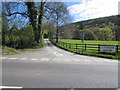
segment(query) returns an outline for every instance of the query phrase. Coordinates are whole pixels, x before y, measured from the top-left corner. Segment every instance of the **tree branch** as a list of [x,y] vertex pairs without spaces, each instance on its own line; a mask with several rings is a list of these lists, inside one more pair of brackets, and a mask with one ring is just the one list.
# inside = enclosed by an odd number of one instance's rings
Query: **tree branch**
[[29,15],[25,13],[16,12],[7,14],[3,13],[7,16],[10,16],[18,14],[25,15],[29,16]]

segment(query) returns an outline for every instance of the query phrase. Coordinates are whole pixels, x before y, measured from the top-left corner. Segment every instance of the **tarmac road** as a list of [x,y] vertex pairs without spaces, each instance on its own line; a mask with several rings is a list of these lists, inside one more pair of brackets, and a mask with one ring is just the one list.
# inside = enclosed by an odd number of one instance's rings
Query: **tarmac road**
[[72,53],[66,51],[56,47],[55,46],[51,44],[49,40],[45,40],[46,42],[46,47],[41,49],[32,50],[28,50],[23,53],[19,55],[13,55],[5,56],[1,57],[2,61],[2,85],[5,86],[20,86],[24,88],[117,88],[118,86],[118,61],[116,60],[107,59],[94,57],[79,55]]

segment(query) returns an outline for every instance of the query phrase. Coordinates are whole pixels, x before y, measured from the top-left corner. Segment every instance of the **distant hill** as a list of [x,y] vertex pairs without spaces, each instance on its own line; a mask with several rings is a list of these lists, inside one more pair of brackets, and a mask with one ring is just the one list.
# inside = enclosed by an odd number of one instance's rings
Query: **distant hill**
[[110,27],[113,26],[111,29],[114,31],[115,30],[115,26],[116,28],[118,24],[118,20],[119,22],[120,20],[118,17],[118,15],[116,15],[114,16],[104,17],[93,19],[82,21],[77,22],[68,24],[61,27],[61,31],[62,33],[60,35],[62,34],[62,37],[65,38],[74,38],[74,34],[73,36],[74,33],[73,33],[76,29],[80,29],[78,30],[83,29],[88,29],[96,27],[103,28],[106,26]]
[[114,15],[116,16],[103,17],[94,19],[87,20],[74,23],[72,23],[78,25],[82,22],[82,23],[85,27],[86,28],[93,27],[97,26],[102,27],[102,24],[108,25],[112,23],[116,25],[118,24],[118,15]]

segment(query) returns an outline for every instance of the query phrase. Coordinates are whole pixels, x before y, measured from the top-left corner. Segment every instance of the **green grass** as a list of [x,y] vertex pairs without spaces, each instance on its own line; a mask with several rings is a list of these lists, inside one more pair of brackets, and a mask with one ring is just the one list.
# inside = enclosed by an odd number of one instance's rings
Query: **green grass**
[[0,54],[5,55],[9,55],[20,54],[21,52],[15,49],[8,47],[0,47],[0,49],[2,49],[0,53]]
[[0,46],[0,55],[12,55],[19,54],[23,52],[23,50],[27,50],[38,49],[43,48],[43,46],[38,46],[30,48],[20,49],[16,49],[8,47],[5,46],[5,47]]
[[[102,41],[88,40],[84,40],[84,44],[94,44],[107,45],[118,45],[118,41]],[[60,39],[58,40],[63,42],[77,44],[75,43],[79,44],[82,44],[81,40],[77,40],[69,39]]]
[[[87,51],[92,51],[88,49],[92,49],[95,50],[97,52],[98,51],[98,43],[99,45],[118,45],[118,41],[95,41],[95,40],[84,40],[84,44],[86,44],[86,49]],[[76,48],[76,45],[75,44],[82,44],[81,40],[73,40],[73,39],[60,39],[59,41],[65,42],[65,43],[71,43],[73,48]],[[82,45],[78,45],[78,49],[82,49],[83,48]],[[87,45],[87,44],[95,44],[95,45]],[[120,49],[119,49],[119,52],[120,52]],[[119,47],[120,48],[120,47]]]
[[[72,48],[65,47],[67,46],[65,44],[64,46],[60,44],[56,44],[57,46],[67,50],[71,52],[72,52],[85,55],[92,56],[100,57],[107,58],[116,59],[120,59],[120,53],[114,54],[104,54],[100,53],[102,54],[98,53],[98,44],[103,45],[118,45],[118,41],[100,41],[86,40],[85,39],[84,44],[97,44],[95,45],[87,45],[86,48],[86,52],[83,48],[84,48],[86,47],[82,47],[82,45],[78,45],[77,49],[75,49],[76,47],[75,43],[76,44],[82,44],[80,40],[76,40],[66,39],[60,39],[59,41],[67,43],[71,43],[71,46]],[[84,51],[81,50],[83,49]],[[69,44],[68,45],[69,47]],[[93,50],[90,50],[91,49]]]

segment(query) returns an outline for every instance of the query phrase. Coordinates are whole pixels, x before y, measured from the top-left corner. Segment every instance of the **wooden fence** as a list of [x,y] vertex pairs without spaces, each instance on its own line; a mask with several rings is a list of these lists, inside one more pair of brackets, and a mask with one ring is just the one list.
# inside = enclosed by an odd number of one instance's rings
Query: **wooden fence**
[[[55,40],[50,40],[50,41],[58,46],[68,50],[76,50],[78,52],[92,52],[101,53],[100,50],[100,46],[102,45],[98,44],[79,44],[75,43],[77,44],[63,42],[59,41],[60,42],[56,43]],[[115,54],[120,52],[120,45],[114,45],[116,48],[116,52],[114,53],[107,53],[110,54]]]

